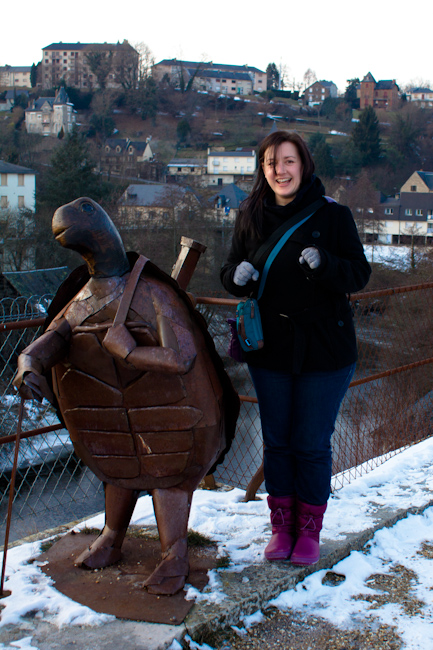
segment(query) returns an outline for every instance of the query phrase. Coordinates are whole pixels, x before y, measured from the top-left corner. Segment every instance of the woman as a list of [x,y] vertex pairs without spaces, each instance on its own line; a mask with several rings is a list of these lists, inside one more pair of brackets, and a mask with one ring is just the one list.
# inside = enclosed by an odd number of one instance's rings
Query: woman
[[[347,294],[362,289],[367,283],[371,272],[350,210],[329,199],[322,198],[322,203],[313,215],[295,231],[272,263],[259,304],[263,330],[264,348],[244,353],[258,398],[264,445],[264,472],[272,525],[272,538],[265,550],[267,560],[290,559],[296,565],[313,565],[319,558],[319,535],[329,496],[332,464],[330,443],[339,407],[353,375],[357,356],[355,333]],[[239,297],[254,295],[258,288],[265,260],[263,256],[255,269],[251,262],[256,251],[282,223],[298,214],[323,197],[326,189],[314,174],[314,162],[304,140],[296,132],[277,131],[268,136],[260,147],[258,172],[251,194],[243,203],[235,227],[230,253],[221,273],[221,281],[228,292]]]

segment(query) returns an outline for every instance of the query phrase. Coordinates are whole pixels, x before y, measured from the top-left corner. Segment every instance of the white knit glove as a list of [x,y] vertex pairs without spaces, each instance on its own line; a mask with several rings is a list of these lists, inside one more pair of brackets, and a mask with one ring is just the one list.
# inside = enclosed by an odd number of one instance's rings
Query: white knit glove
[[257,281],[259,276],[259,272],[254,268],[252,264],[246,261],[242,261],[236,268],[233,278],[234,283],[239,286],[244,286],[250,279]]
[[319,267],[321,262],[321,258],[318,249],[311,247],[305,249],[301,252],[301,256],[298,261],[302,264],[306,262],[311,269],[315,269]]

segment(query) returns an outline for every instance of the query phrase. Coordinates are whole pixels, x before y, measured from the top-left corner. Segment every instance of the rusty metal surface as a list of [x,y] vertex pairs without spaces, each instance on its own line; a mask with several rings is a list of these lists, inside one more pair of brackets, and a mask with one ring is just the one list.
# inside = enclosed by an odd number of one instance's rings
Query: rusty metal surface
[[[175,272],[178,284],[142,255],[127,256],[119,233],[107,213],[93,200],[82,197],[57,209],[52,220],[53,235],[63,247],[79,251],[87,265],[79,268],[81,276],[80,287],[75,272],[63,283],[52,304],[52,319],[42,335],[19,355],[14,385],[24,399],[47,400],[59,408],[78,456],[104,484],[106,522],[100,537],[75,560],[79,567],[103,568],[117,561],[140,489],[149,491],[152,497],[161,544],[161,562],[146,580],[147,589],[155,594],[174,595],[182,588],[188,574],[187,529],[192,493],[211,468],[229,448],[234,434],[239,401],[219,358],[203,321],[180,286],[185,289],[204,247],[191,240],[184,240],[180,260]],[[135,321],[138,326],[133,329],[127,327],[126,321]]]
[[[160,596],[149,594],[143,586],[144,581],[151,574],[159,560],[160,554],[160,542],[156,539],[143,539],[139,537],[127,536],[122,547],[122,558],[118,564],[98,570],[83,570],[74,566],[74,561],[84,548],[91,544],[97,536],[84,533],[69,533],[56,542],[49,550],[38,557],[37,561],[48,562],[40,568],[54,581],[55,588],[73,600],[89,607],[94,611],[113,615],[120,618],[154,623],[180,625],[194,604],[194,600],[185,600],[185,590],[173,596]],[[207,571],[215,568],[217,549],[213,546],[198,547],[192,546],[189,550],[190,571],[187,582],[200,591],[208,584]]]

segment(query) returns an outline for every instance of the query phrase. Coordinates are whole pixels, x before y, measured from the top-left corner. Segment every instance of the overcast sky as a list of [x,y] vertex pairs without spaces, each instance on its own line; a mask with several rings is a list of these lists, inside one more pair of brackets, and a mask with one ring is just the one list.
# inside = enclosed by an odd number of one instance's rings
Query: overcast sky
[[395,79],[401,87],[411,82],[433,81],[433,70],[431,30],[432,0],[417,0],[413,11],[403,11],[400,5],[384,0],[366,0],[353,4],[345,0],[311,0],[307,2],[284,2],[271,5],[253,0],[248,3],[223,0],[208,5],[198,0],[130,1],[103,4],[85,0],[76,0],[69,6],[39,5],[29,0],[21,0],[18,4],[6,1],[1,11],[2,34],[0,41],[0,65],[29,65],[40,61],[42,48],[56,42],[117,42],[126,39],[133,45],[142,42],[149,46],[157,62],[165,58],[175,58],[196,61],[205,60],[217,63],[246,64],[265,70],[270,61],[287,68],[289,78],[301,82],[308,67],[315,71],[317,78],[335,82],[340,92],[345,90],[347,78],[361,77],[370,71],[376,79]]

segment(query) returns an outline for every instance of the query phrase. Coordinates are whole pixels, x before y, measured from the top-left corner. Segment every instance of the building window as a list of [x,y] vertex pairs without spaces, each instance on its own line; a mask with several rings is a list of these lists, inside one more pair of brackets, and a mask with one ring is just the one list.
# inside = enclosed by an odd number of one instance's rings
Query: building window
[[415,213],[417,217],[418,216],[423,216],[423,212],[422,209],[417,209]]
[[386,208],[385,210],[385,214],[388,215],[393,215],[393,209],[391,208]]
[[24,208],[25,206],[24,196],[18,196],[18,208]]
[[1,176],[1,186],[6,186],[8,185],[7,178],[8,175],[6,173],[2,173]]
[[414,185],[410,187],[410,191],[412,192],[416,192],[417,191],[417,187],[418,186]]
[[405,212],[405,216],[412,216],[412,209],[406,209]]
[[24,186],[24,174],[18,174],[18,186]]
[[1,196],[0,199],[0,206],[3,210],[4,209],[8,207],[8,200],[7,196]]

